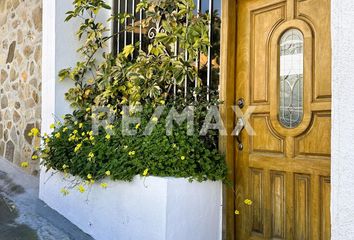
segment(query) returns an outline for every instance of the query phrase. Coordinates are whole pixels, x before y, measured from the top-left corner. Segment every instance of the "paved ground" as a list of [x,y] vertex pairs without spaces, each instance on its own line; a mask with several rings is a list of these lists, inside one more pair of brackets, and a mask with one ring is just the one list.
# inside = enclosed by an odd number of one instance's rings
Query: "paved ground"
[[70,222],[55,211],[48,207],[45,203],[38,199],[38,178],[30,176],[24,173],[19,169],[13,166],[6,160],[0,158],[0,240],[92,240],[92,238],[83,232]]

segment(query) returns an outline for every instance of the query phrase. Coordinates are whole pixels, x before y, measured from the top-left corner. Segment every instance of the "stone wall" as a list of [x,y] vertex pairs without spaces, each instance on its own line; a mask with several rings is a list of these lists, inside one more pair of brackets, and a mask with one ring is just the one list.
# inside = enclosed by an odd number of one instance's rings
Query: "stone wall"
[[38,172],[38,161],[31,160],[32,152],[34,147],[39,144],[38,139],[34,139],[28,136],[28,132],[34,127],[40,127],[41,113],[41,66],[42,44],[42,0],[0,0],[0,106],[0,155],[17,165],[25,161],[30,162],[29,166],[26,170],[30,173],[36,175]]

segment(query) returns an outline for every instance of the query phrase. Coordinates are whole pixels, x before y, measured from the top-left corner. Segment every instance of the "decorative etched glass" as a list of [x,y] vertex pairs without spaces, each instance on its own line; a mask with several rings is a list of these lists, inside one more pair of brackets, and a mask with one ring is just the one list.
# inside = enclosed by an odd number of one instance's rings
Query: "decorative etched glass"
[[279,116],[279,120],[284,127],[289,128],[294,128],[301,123],[303,115],[303,35],[298,29],[288,29],[282,36],[279,43],[280,47],[280,97]]

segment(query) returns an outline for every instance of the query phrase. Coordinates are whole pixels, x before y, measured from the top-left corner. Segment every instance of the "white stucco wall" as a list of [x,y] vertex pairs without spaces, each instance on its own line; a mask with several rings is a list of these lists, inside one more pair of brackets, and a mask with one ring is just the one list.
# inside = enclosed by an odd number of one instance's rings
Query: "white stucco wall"
[[[76,33],[80,23],[78,19],[73,19],[65,24],[66,12],[73,9],[72,1],[54,0],[43,0],[43,53],[42,60],[43,64],[42,71],[42,97],[43,101],[42,108],[42,124],[41,128],[42,132],[49,132],[51,131],[49,127],[54,120],[60,118],[62,115],[71,111],[69,104],[65,101],[64,96],[68,89],[73,86],[73,83],[69,81],[59,81],[58,74],[61,69],[70,67],[74,67],[80,57],[76,50],[79,48],[80,44],[77,39]],[[103,19],[107,19],[111,14],[111,10],[102,10],[100,17]],[[105,0],[108,4],[112,4],[112,0]]]
[[333,105],[332,106],[333,111],[332,122],[332,162],[331,181],[332,187],[331,208],[332,240],[340,240],[353,239],[354,233],[354,136],[354,43],[353,39],[354,33],[354,0],[332,0],[332,72]]
[[77,226],[97,240],[109,240],[113,239],[134,240],[221,240],[222,189],[222,183],[209,181],[201,183],[197,182],[191,183],[186,179],[150,177],[144,178],[136,176],[132,183],[105,180],[108,184],[108,189],[103,189],[98,183],[88,187],[85,193],[81,193],[74,187],[67,196],[63,196],[60,191],[61,188],[71,186],[75,178],[63,178],[62,174],[58,173],[52,176],[52,172],[42,173],[42,179],[40,187],[40,198],[50,206]]
[[43,101],[42,108],[42,124],[41,128],[42,132],[49,132],[51,131],[49,127],[54,121],[55,117],[60,117],[61,115],[70,111],[69,104],[64,99],[64,94],[72,85],[72,83],[68,81],[59,82],[58,73],[61,69],[74,66],[79,56],[77,55],[76,50],[79,46],[75,34],[78,24],[73,21],[68,23],[64,23],[66,12],[72,9],[72,5],[71,1],[50,0],[43,0],[43,53],[42,60],[43,64],[42,71],[42,97]]

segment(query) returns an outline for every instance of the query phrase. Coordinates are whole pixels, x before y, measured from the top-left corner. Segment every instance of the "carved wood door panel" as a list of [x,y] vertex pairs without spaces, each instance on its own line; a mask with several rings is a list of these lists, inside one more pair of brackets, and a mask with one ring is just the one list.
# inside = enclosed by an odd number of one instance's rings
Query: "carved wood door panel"
[[[331,55],[330,32],[330,0],[238,0],[237,29],[236,99],[242,98],[246,101],[243,110],[255,108],[248,120],[254,131],[254,135],[243,130],[241,137],[244,148],[236,151],[236,209],[240,210],[240,215],[235,216],[237,239],[288,239],[307,240],[330,239],[330,153],[331,109]],[[251,199],[254,203],[249,207],[242,202],[246,198]]]

